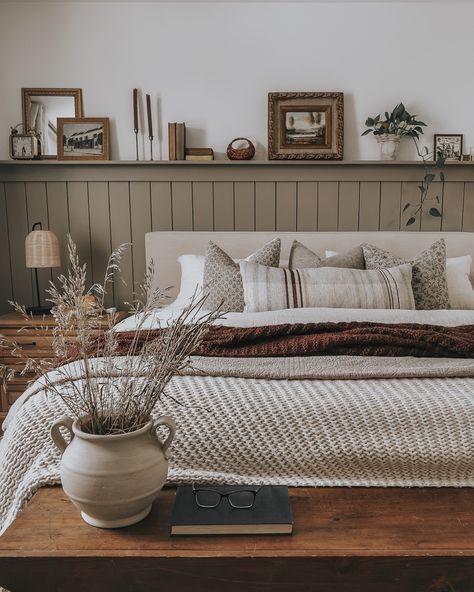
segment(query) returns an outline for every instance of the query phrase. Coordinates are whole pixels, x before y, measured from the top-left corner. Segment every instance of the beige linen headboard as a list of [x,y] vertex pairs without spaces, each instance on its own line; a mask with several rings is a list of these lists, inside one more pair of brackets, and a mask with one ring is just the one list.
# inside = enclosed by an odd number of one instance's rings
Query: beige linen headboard
[[452,257],[470,254],[474,258],[474,233],[462,232],[388,232],[381,231],[365,232],[226,232],[175,231],[177,232],[152,232],[146,234],[145,241],[147,261],[152,258],[155,264],[157,282],[162,288],[172,286],[170,294],[174,298],[179,290],[180,276],[180,268],[177,258],[183,254],[204,254],[208,241],[212,240],[235,258],[244,258],[276,236],[282,239],[281,259],[288,259],[291,244],[295,238],[323,257],[325,250],[343,251],[364,242],[371,243],[403,257],[412,257],[441,237],[446,240],[448,257]]

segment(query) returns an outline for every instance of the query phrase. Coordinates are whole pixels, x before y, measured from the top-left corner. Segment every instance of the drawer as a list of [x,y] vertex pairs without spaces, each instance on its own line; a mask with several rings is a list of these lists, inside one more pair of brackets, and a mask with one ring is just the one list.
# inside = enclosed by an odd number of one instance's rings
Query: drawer
[[26,384],[22,386],[18,385],[19,386],[13,386],[11,385],[7,386],[7,402],[9,407],[19,398],[26,389],[27,388],[27,384]]

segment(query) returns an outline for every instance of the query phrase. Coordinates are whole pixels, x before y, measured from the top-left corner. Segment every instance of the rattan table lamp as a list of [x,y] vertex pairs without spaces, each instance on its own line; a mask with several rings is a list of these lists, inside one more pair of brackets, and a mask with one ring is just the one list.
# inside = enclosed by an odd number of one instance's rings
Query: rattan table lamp
[[59,243],[57,237],[52,231],[46,230],[42,230],[41,222],[33,224],[32,230],[27,236],[25,240],[26,267],[34,269],[35,273],[36,294],[37,306],[27,307],[27,312],[36,315],[50,314],[51,310],[51,306],[42,306],[41,302],[38,278],[38,268],[53,268],[61,266],[60,251]]

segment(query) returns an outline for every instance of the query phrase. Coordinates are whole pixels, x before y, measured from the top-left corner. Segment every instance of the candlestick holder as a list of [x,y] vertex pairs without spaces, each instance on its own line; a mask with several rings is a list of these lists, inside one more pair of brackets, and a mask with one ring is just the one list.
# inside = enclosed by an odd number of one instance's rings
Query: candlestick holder
[[153,136],[149,136],[150,146],[150,160],[153,161]]
[[134,130],[135,136],[136,155],[136,159],[138,162],[139,158],[138,143],[138,134],[139,130],[135,128]]

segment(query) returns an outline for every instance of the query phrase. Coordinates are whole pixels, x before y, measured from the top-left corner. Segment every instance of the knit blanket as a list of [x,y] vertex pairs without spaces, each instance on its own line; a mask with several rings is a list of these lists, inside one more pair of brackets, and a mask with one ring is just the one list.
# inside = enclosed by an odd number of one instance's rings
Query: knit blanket
[[[339,323],[303,323],[270,325],[253,327],[237,327],[219,326],[211,327],[196,355],[226,357],[275,357],[329,355],[383,356],[398,357],[402,356],[444,358],[474,358],[474,325],[449,327],[433,325],[407,324],[387,324],[368,322],[341,322]],[[118,335],[120,350],[125,354],[131,341],[136,339],[135,332],[123,332]],[[143,331],[142,344],[167,329]]]
[[[377,365],[385,377],[389,360],[347,357],[339,357],[336,372],[332,358],[318,358],[312,375],[310,358],[293,358],[291,380],[281,373],[282,358],[232,361],[212,358],[212,371],[221,375],[205,376],[205,358],[196,359],[194,375],[176,376],[166,389],[170,396],[158,404],[152,416],[168,414],[175,418],[178,430],[172,445],[168,484],[196,482],[218,484],[285,484],[291,486],[435,486],[474,487],[474,362],[469,360],[439,360],[442,378],[438,378],[433,360],[393,359],[396,363],[389,378],[377,378]],[[25,393],[12,410],[0,448],[0,533],[5,530],[35,491],[43,485],[60,483],[59,468],[60,456],[50,437],[51,423],[68,412],[61,400],[45,391],[38,381]],[[414,378],[425,371],[430,378]],[[358,379],[339,379],[352,375]],[[407,361],[412,365],[407,375]]]

